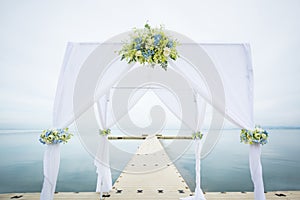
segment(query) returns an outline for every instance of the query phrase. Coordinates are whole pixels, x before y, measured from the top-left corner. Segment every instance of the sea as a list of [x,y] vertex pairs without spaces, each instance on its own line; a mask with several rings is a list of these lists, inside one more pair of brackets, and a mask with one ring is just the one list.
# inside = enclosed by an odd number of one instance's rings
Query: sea
[[[40,192],[42,188],[43,178],[43,156],[45,148],[38,140],[41,131],[31,130],[0,130],[0,193],[31,192]],[[218,142],[208,156],[201,160],[201,183],[202,189],[207,192],[253,191],[253,186],[250,175],[248,156],[249,146],[239,142],[239,130],[235,129],[229,130],[223,130]],[[266,191],[300,190],[300,128],[273,128],[269,130],[269,143],[263,146],[261,159],[263,168],[263,177]],[[79,137],[75,134],[72,140],[67,144],[61,146],[61,156],[60,169],[58,177],[56,191],[59,192],[90,192],[95,191],[97,175],[92,156],[87,151],[83,146]],[[191,189],[194,190],[195,184],[195,169],[194,146],[192,142],[188,149],[174,161],[177,168]],[[111,157],[112,169],[112,178],[114,183],[129,160],[117,155],[116,155]],[[135,152],[142,140],[113,140],[113,144],[129,152]],[[170,141],[160,140],[165,147],[170,157],[174,156],[172,150],[168,148]]]

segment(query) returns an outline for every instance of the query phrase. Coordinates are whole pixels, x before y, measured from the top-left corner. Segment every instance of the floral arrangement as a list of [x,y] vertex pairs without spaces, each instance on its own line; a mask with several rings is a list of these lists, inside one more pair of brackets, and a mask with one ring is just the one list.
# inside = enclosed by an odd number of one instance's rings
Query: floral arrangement
[[192,136],[193,139],[200,139],[200,141],[203,137],[203,134],[199,131],[192,134]]
[[134,62],[138,62],[141,64],[149,63],[153,68],[157,64],[161,66],[165,70],[167,70],[168,63],[168,59],[176,60],[178,57],[178,53],[175,47],[179,44],[177,40],[167,36],[164,32],[164,27],[160,25],[160,28],[151,28],[149,24],[145,24],[144,29],[134,29],[134,33],[131,37],[131,40],[129,42],[125,42],[122,48],[119,52],[119,55],[121,55],[121,60],[127,60],[128,64]]
[[100,135],[105,136],[111,134],[111,130],[109,129],[103,129],[105,130],[100,130]]
[[68,128],[64,128],[66,129],[51,129],[43,130],[43,131],[40,136],[39,141],[43,144],[50,144],[67,143],[69,139],[70,140],[73,135],[74,134],[72,134],[68,132]]
[[260,127],[261,126],[256,126],[254,130],[252,131],[244,129],[241,130],[240,136],[241,142],[244,142],[246,144],[261,144],[263,145],[267,143],[268,136],[268,132]]

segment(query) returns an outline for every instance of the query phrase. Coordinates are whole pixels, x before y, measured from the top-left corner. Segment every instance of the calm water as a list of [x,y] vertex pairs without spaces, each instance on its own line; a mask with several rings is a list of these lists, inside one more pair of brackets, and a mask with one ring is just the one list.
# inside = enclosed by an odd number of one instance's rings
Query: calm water
[[[43,178],[42,165],[43,153],[45,147],[37,141],[40,132],[28,131],[3,131],[0,135],[0,193],[15,192],[38,192],[41,190]],[[239,131],[235,130],[225,130],[222,135],[219,142],[209,156],[202,160],[201,172],[202,178],[202,186],[204,191],[248,191],[253,190],[248,165],[248,145],[239,143]],[[262,159],[265,187],[265,191],[278,190],[300,190],[300,129],[288,130],[273,129],[269,131],[271,134],[269,143],[262,148]],[[57,185],[57,191],[95,191],[96,181],[96,177],[95,168],[91,157],[80,144],[79,138],[75,137],[66,145],[61,145],[61,162],[59,175]],[[193,146],[175,163],[175,164],[191,188],[194,189],[194,163]],[[112,141],[119,147],[134,152],[142,141]],[[127,164],[129,158],[120,158],[115,156],[110,160],[114,165],[118,165],[120,169]],[[114,182],[120,173],[117,169],[112,171]],[[172,158],[173,153],[171,149],[166,149]],[[167,146],[168,142],[162,141],[163,144]]]

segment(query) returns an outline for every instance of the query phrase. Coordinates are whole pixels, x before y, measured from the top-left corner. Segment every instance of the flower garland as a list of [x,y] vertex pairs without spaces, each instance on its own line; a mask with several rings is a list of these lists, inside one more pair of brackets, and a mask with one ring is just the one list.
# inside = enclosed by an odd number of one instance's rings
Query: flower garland
[[195,140],[196,139],[200,139],[200,141],[203,137],[203,134],[199,131],[197,132],[196,132],[192,134],[192,138]]
[[111,134],[111,130],[109,129],[102,129],[104,130],[100,130],[99,129],[100,135],[105,136]]
[[43,130],[43,131],[40,136],[39,141],[43,144],[50,144],[67,143],[69,139],[70,140],[73,135],[69,131],[68,133],[68,128],[64,128],[66,129],[51,129]]
[[164,31],[163,25],[158,28],[151,28],[149,24],[145,24],[144,29],[135,29],[130,41],[129,42],[125,42],[122,48],[119,52],[119,55],[121,55],[121,60],[126,60],[128,64],[134,62],[138,62],[141,64],[149,63],[153,68],[155,64],[159,64],[164,70],[167,70],[168,63],[168,59],[176,60],[178,57],[178,53],[175,47],[179,44],[177,40],[167,36]]
[[246,144],[261,144],[263,145],[267,143],[268,141],[268,132],[260,127],[261,126],[256,126],[254,130],[252,131],[244,129],[241,130],[240,136],[241,142],[244,142]]

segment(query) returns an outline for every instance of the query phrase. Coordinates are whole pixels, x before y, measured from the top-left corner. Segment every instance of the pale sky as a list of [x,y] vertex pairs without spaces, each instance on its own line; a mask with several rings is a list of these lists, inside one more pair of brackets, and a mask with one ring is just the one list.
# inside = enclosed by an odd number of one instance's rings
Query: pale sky
[[255,91],[254,105],[255,123],[267,126],[300,126],[300,19],[300,0],[209,0],[205,1],[197,0],[154,0],[150,1],[140,0],[109,0],[105,1],[87,0],[51,0],[46,1],[34,0],[0,0],[0,129],[20,129],[24,128],[35,129],[51,128],[52,116],[52,110],[57,82],[67,42],[99,42],[104,41],[120,33],[130,30],[134,27],[142,27],[147,20],[154,26],[164,24],[167,28],[181,33],[200,43],[250,43],[252,49]]

